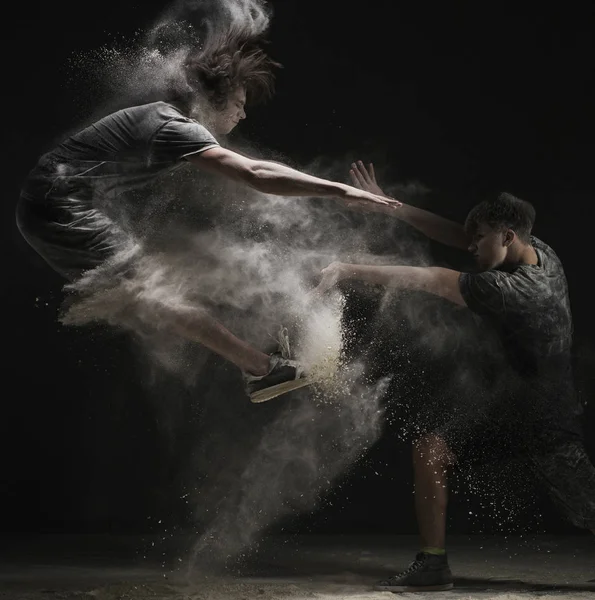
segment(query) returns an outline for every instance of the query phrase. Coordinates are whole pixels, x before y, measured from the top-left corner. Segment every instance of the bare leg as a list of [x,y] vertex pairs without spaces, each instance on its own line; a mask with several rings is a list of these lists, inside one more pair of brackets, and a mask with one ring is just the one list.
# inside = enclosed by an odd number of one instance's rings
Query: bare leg
[[443,439],[435,435],[427,435],[415,442],[413,448],[413,458],[415,489],[415,507],[421,539],[422,548],[445,549],[446,515],[448,497],[447,482],[447,467],[454,462],[454,458]]
[[446,473],[448,465],[455,460],[443,439],[432,433],[415,441],[413,445],[413,459],[415,490],[415,505],[421,540],[421,551],[406,570],[376,584],[375,589],[382,591],[401,592],[439,591],[453,588],[453,578],[448,563],[445,546],[446,516],[447,498]]
[[158,316],[169,323],[172,330],[186,339],[198,342],[232,363],[244,371],[253,375],[265,375],[269,370],[269,356],[236,337],[205,311],[197,308],[189,308],[181,312],[174,312],[169,309],[162,308]]

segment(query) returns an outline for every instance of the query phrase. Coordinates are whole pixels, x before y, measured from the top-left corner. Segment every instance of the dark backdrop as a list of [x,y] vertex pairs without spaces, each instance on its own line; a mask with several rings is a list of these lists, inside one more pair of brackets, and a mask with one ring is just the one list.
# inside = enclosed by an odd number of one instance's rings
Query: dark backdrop
[[[577,377],[587,408],[587,436],[592,457],[595,453],[592,431],[595,426],[592,296],[591,239],[592,166],[594,162],[593,3],[577,1],[532,11],[478,3],[457,4],[370,2],[353,4],[337,0],[278,0],[271,35],[273,55],[286,66],[279,76],[277,97],[266,107],[255,109],[242,127],[245,137],[281,153],[297,165],[308,165],[315,157],[355,153],[389,168],[395,179],[420,181],[437,192],[429,197],[429,209],[462,220],[470,206],[488,192],[507,190],[533,202],[539,212],[536,233],[557,250],[567,270],[575,318]],[[15,227],[13,214],[20,184],[39,154],[82,117],[89,107],[77,103],[65,64],[71,55],[108,43],[110,33],[129,35],[152,20],[163,5],[158,2],[128,3],[110,1],[74,11],[62,3],[17,6],[7,26],[4,101],[3,303],[5,360],[1,441],[2,458],[0,526],[7,530],[159,530],[158,521],[184,523],[177,465],[190,442],[182,435],[173,446],[134,375],[135,365],[127,339],[100,329],[85,332],[63,329],[56,321],[61,282],[25,244]],[[409,447],[388,427],[384,436],[345,478],[330,504],[293,524],[300,530],[413,532]],[[491,524],[468,520],[464,501],[454,499],[451,529],[460,532],[492,529]],[[540,495],[536,506],[544,516],[536,526],[549,531],[573,531]],[[191,406],[197,393],[180,387],[167,391]]]

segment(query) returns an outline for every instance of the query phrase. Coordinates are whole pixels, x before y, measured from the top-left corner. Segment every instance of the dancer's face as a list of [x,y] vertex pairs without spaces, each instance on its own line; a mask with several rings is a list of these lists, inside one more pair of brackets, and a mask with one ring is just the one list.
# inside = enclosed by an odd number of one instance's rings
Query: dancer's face
[[500,230],[494,229],[484,224],[480,224],[477,229],[468,248],[473,255],[480,270],[487,270],[496,268],[505,263],[508,254],[508,250],[515,237],[515,233],[511,229]]
[[240,87],[232,92],[225,107],[221,110],[215,112],[213,127],[216,134],[227,135],[235,128],[240,121],[246,118],[246,114],[244,109],[246,101],[246,93],[244,88]]

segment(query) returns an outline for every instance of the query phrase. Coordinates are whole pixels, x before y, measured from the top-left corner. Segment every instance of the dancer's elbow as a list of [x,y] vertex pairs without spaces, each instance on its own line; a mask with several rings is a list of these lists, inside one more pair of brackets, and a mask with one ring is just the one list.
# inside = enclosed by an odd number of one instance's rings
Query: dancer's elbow
[[259,161],[251,161],[242,172],[243,181],[251,187],[262,193],[278,193],[282,185],[283,176],[275,172],[274,168],[271,168],[269,164]]

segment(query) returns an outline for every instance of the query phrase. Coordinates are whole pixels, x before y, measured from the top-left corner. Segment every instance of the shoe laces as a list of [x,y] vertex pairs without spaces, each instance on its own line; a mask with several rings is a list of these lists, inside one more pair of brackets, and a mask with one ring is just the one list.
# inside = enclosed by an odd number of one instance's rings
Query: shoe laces
[[278,331],[276,341],[278,343],[279,351],[283,359],[290,359],[291,355],[291,349],[289,339],[288,329],[281,325]]
[[414,561],[409,565],[407,569],[397,575],[397,577],[402,577],[410,574],[416,571],[424,565],[425,561],[425,555],[422,553],[418,553]]

